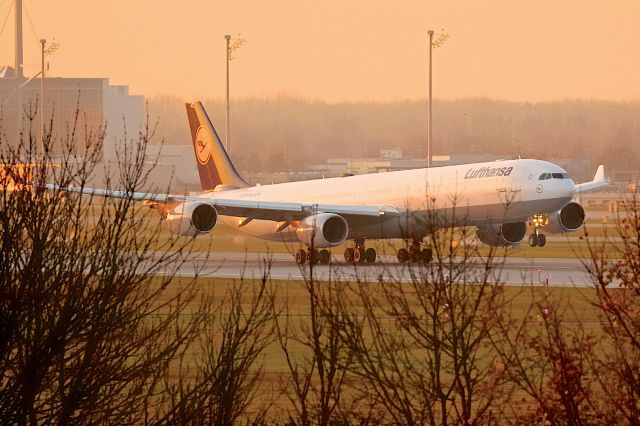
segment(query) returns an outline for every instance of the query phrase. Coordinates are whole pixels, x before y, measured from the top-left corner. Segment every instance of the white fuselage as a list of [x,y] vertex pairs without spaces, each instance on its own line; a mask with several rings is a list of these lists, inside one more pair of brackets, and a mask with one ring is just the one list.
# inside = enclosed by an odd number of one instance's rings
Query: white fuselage
[[[405,237],[409,228],[409,233],[416,238],[425,237],[429,230],[420,226],[428,215],[432,219],[434,211],[451,226],[481,226],[486,223],[496,224],[523,221],[537,213],[554,213],[572,200],[575,190],[575,184],[558,165],[539,160],[521,159],[371,174],[268,185],[206,193],[206,197],[230,199],[293,202],[316,204],[381,206],[401,213],[390,219],[384,215],[364,223],[349,223],[350,238],[396,238]],[[287,241],[296,241],[295,229],[291,226],[276,233],[278,224],[273,221],[253,220],[239,230],[264,239]],[[221,221],[235,227],[240,223],[241,218],[221,216]],[[561,173],[563,178],[538,180],[543,173]]]

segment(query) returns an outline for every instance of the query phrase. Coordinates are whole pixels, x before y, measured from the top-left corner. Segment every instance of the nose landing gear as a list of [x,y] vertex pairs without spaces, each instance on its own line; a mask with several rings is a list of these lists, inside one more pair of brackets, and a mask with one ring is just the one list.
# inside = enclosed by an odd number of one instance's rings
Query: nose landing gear
[[546,244],[546,236],[539,232],[539,228],[546,225],[548,223],[548,219],[545,214],[540,213],[534,215],[530,223],[534,228],[534,233],[530,234],[528,241],[531,247],[544,247]]
[[537,229],[536,228],[535,233],[531,234],[530,235],[528,241],[530,246],[533,247],[539,246],[540,247],[544,247],[546,244],[546,238],[545,234],[539,233]]

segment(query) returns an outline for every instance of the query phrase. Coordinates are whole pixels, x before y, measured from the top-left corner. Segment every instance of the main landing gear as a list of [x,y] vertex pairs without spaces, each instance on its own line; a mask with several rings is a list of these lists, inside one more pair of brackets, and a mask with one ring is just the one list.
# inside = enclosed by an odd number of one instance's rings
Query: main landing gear
[[356,263],[360,264],[365,263],[375,263],[377,256],[376,250],[373,248],[365,248],[364,240],[355,240],[355,248],[347,248],[344,253],[344,258],[347,263]]
[[420,249],[420,243],[414,241],[409,247],[408,249],[404,248],[399,249],[397,253],[397,258],[400,263],[429,263],[432,259],[432,249],[428,248]]
[[297,264],[302,265],[306,263],[313,264],[317,264],[319,263],[325,265],[330,262],[330,252],[325,249],[319,250],[315,249],[313,250],[309,250],[299,249],[295,254],[295,259]]
[[544,247],[546,244],[546,236],[539,232],[539,228],[547,224],[548,220],[544,214],[540,213],[534,215],[530,223],[534,228],[534,233],[530,234],[528,240],[530,247]]
[[[377,253],[375,249],[371,247],[367,248],[365,246],[364,240],[356,240],[354,246],[346,249],[344,253],[344,258],[347,263],[354,264],[372,264],[376,262],[377,257]],[[407,248],[400,248],[397,253],[397,258],[400,263],[422,263],[426,264],[432,261],[432,248],[421,248],[420,242],[414,242]],[[310,250],[299,249],[295,254],[295,260],[298,265],[311,264],[320,264],[327,265],[330,261],[330,253],[327,249],[317,250],[318,249]]]
[[533,247],[539,246],[540,247],[544,247],[546,244],[546,238],[545,234],[539,233],[537,229],[536,229],[534,233],[530,234],[528,241],[530,246]]

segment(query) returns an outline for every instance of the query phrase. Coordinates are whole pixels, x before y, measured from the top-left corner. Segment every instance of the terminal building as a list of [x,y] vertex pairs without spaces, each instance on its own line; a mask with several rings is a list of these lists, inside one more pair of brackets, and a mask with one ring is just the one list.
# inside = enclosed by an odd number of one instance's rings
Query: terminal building
[[[83,78],[49,77],[45,71],[44,92],[41,87],[42,75],[38,74],[30,78],[24,75],[23,62],[22,15],[22,0],[15,0],[15,64],[11,66],[0,66],[0,132],[3,144],[18,145],[21,136],[26,143],[30,134],[39,144],[43,117],[46,130],[52,133],[51,151],[53,155],[59,153],[71,129],[76,126],[76,137],[74,142],[79,147],[84,147],[87,138],[99,132],[106,124],[106,136],[103,142],[103,153],[106,160],[114,159],[117,150],[125,141],[125,127],[127,140],[137,139],[145,119],[144,97],[130,95],[127,86],[111,85],[107,78]],[[40,111],[41,107],[40,99],[44,99],[44,114]]]
[[22,76],[16,75],[15,68],[3,66],[0,70],[0,117],[3,136],[8,144],[13,145],[17,144],[21,133],[26,137],[30,133],[35,140],[40,140],[41,117],[44,117],[46,129],[52,132],[51,150],[54,155],[60,153],[69,130],[76,126],[76,139],[74,143],[81,148],[90,136],[100,132],[101,126],[106,126],[106,134],[103,144],[103,155],[106,160],[115,159],[116,149],[125,141],[125,128],[128,139],[136,139],[145,119],[143,96],[130,96],[127,86],[111,85],[107,78],[45,78],[45,94],[44,115],[40,112],[41,83],[39,78],[27,79]]

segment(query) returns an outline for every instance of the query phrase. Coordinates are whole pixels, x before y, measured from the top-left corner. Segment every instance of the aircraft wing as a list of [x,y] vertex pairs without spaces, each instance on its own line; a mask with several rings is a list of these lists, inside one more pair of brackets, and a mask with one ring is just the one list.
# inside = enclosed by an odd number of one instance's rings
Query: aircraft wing
[[396,208],[389,206],[373,206],[316,204],[237,199],[212,198],[193,195],[178,195],[151,193],[118,191],[112,190],[72,187],[62,188],[56,185],[49,184],[44,187],[50,190],[63,190],[69,192],[80,193],[95,196],[118,198],[130,198],[134,200],[161,203],[200,202],[209,204],[215,207],[219,214],[228,216],[277,221],[288,221],[299,220],[314,213],[333,213],[341,215],[348,221],[362,219],[371,219],[382,216],[391,217],[400,214]]
[[592,181],[579,184],[575,184],[575,193],[581,193],[593,190],[598,188],[603,187],[609,184],[609,180],[604,177],[604,166],[600,164]]

